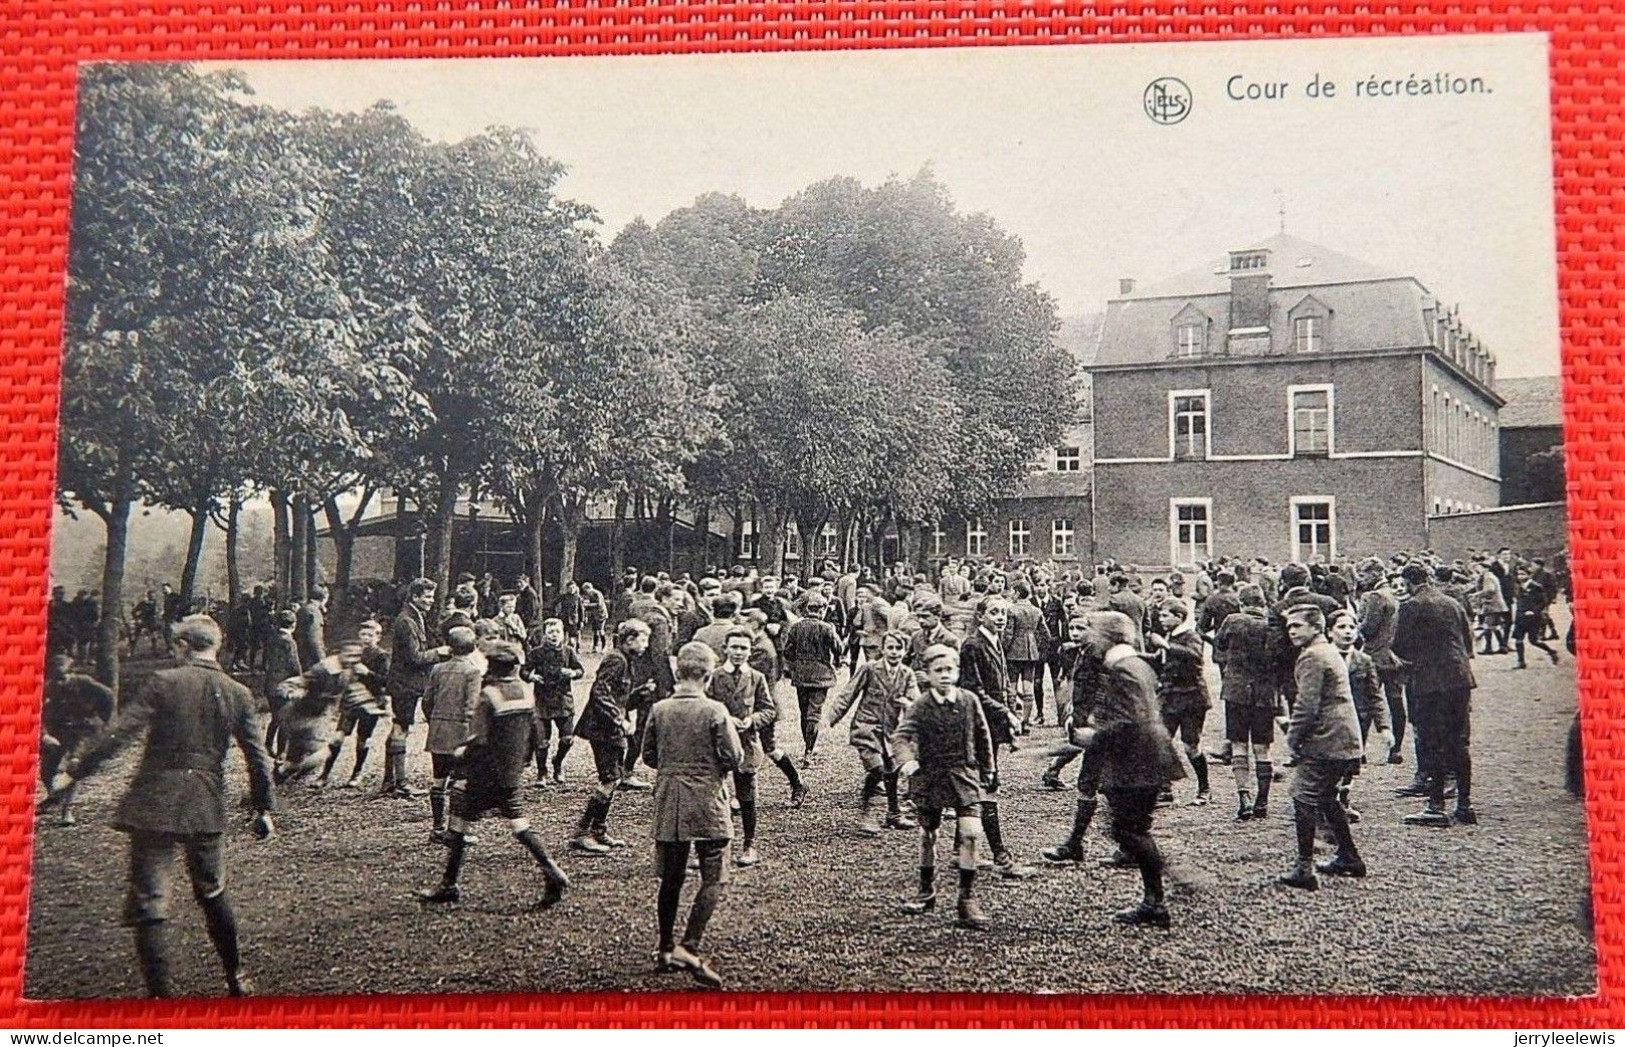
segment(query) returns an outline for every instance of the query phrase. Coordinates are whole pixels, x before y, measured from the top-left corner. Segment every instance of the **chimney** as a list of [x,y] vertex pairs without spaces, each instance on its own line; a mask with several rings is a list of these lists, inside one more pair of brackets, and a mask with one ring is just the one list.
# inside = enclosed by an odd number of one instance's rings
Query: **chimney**
[[1232,334],[1239,331],[1252,332],[1267,332],[1270,317],[1269,294],[1271,279],[1268,267],[1268,250],[1256,250],[1231,252],[1229,273],[1231,282],[1230,313],[1230,329]]
[[1135,286],[1135,278],[1119,278],[1119,292],[1120,296],[1127,296],[1133,293]]

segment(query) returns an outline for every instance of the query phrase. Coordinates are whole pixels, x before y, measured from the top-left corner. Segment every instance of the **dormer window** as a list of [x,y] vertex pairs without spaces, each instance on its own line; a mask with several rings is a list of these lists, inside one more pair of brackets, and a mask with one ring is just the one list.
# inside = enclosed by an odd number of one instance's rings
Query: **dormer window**
[[1325,304],[1312,295],[1307,295],[1289,310],[1292,334],[1291,348],[1294,353],[1317,353],[1327,350],[1332,312]]
[[1203,356],[1208,353],[1208,333],[1213,321],[1195,305],[1187,305],[1171,319],[1173,341],[1172,354],[1176,359],[1189,359]]
[[1180,358],[1188,358],[1200,356],[1205,353],[1205,325],[1196,323],[1180,324],[1177,329],[1176,356]]
[[1295,319],[1294,324],[1293,344],[1294,352],[1301,353],[1309,353],[1322,351],[1325,328],[1324,318],[1317,316],[1303,316]]

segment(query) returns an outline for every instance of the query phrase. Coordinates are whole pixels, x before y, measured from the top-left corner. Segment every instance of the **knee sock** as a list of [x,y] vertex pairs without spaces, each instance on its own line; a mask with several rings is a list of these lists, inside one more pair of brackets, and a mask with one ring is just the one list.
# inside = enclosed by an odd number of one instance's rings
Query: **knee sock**
[[166,944],[165,922],[159,921],[139,924],[134,928],[135,944],[139,963],[148,996],[155,998],[168,998],[174,995],[170,974]]
[[451,830],[448,844],[446,864],[443,875],[443,886],[448,887],[456,886],[465,855],[466,845],[466,837],[461,831]]
[[1294,818],[1298,856],[1301,861],[1308,861],[1312,859],[1316,828],[1316,808],[1294,800]]
[[361,773],[369,753],[369,747],[364,744],[358,744],[356,748],[355,759],[351,777],[352,780],[359,777]]
[[676,913],[687,872],[687,847],[666,845],[662,848],[660,872],[661,876],[657,899],[657,914],[660,951],[669,951],[673,948]]
[[1162,876],[1164,865],[1164,859],[1159,847],[1149,833],[1113,833],[1121,850],[1134,860],[1141,874],[1145,900],[1149,904],[1162,904],[1164,896]]
[[553,773],[555,777],[561,776],[563,763],[574,742],[573,738],[561,738],[552,761]]
[[867,771],[862,789],[862,801],[866,807],[881,791],[882,787],[883,771],[879,768],[874,768]]
[[887,802],[888,816],[895,817],[900,813],[898,783],[898,774],[895,770],[883,776],[883,787]]
[[430,802],[433,821],[433,827],[435,831],[442,831],[446,829],[446,786],[444,780],[437,780],[430,788]]
[[757,823],[756,795],[754,774],[738,776],[735,780],[736,790],[736,798],[739,802],[743,842],[743,846],[748,847],[752,845],[755,839]]
[[702,858],[702,884],[691,906],[686,922],[682,941],[685,948],[698,953],[706,929],[721,897],[724,886],[716,872],[712,873],[709,868],[712,860]]
[[1322,805],[1321,812],[1336,843],[1338,858],[1350,862],[1356,862],[1361,859],[1354,842],[1347,816],[1342,805],[1334,800]]
[[1002,836],[1002,829],[997,801],[993,800],[983,800],[981,818],[984,835],[993,858],[998,861],[1006,857],[1007,853]]
[[326,779],[339,759],[342,747],[342,737],[329,744],[329,752],[320,775],[321,779]]
[[1257,759],[1255,763],[1257,792],[1255,807],[1267,807],[1270,790],[1273,779],[1273,762],[1268,759]]
[[226,895],[222,893],[214,897],[200,900],[208,935],[220,959],[224,973],[229,977],[235,976],[240,969],[240,959],[237,926],[233,909]]
[[1249,806],[1254,792],[1254,783],[1252,763],[1250,754],[1244,745],[1239,749],[1232,749],[1232,771],[1238,794]]
[[1465,809],[1470,807],[1472,779],[1471,774],[1471,757],[1464,744],[1459,754],[1457,769],[1457,793],[1456,804],[1459,809]]
[[1198,750],[1193,754],[1189,755],[1189,759],[1196,776],[1198,792],[1205,795],[1209,792],[1209,781],[1207,760],[1205,755]]
[[788,755],[781,753],[772,757],[773,763],[784,775],[793,790],[799,790],[802,786],[799,774],[793,762]]

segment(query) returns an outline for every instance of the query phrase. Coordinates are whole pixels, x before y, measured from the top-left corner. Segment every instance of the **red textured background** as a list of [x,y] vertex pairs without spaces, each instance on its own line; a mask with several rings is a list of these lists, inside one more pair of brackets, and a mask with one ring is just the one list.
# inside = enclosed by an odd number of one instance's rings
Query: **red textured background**
[[[1304,3],[1056,5],[992,0],[742,3],[585,0],[526,11],[527,0],[270,3],[5,0],[0,19],[0,619],[0,895],[12,903],[0,909],[0,1025],[53,1027],[640,1024],[715,1025],[896,1024],[1271,1025],[1625,1026],[1625,897],[1615,885],[1621,867],[1625,742],[1610,728],[1625,712],[1625,670],[1621,514],[1625,460],[1625,362],[1620,355],[1619,214],[1625,207],[1625,121],[1621,16],[1610,4]],[[1519,31],[1549,32],[1573,559],[1588,763],[1591,857],[1596,899],[1599,996],[1578,1001],[872,995],[580,995],[383,997],[153,1003],[32,1003],[20,1000],[54,459],[54,433],[76,62],[91,59],[430,57],[818,49],[962,44],[1065,43]]]

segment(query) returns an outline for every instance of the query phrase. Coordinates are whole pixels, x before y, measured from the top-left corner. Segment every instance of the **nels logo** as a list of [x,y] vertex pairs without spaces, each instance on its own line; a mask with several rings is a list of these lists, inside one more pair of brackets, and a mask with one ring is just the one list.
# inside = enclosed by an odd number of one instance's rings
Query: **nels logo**
[[1144,91],[1143,106],[1146,115],[1154,122],[1167,125],[1179,123],[1189,115],[1193,104],[1193,98],[1189,87],[1176,77],[1161,77],[1151,82]]

